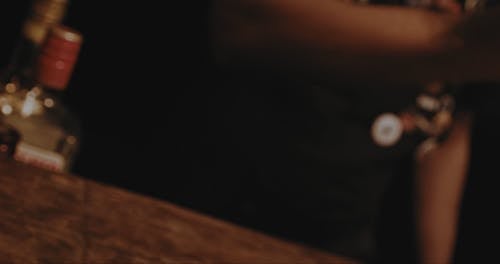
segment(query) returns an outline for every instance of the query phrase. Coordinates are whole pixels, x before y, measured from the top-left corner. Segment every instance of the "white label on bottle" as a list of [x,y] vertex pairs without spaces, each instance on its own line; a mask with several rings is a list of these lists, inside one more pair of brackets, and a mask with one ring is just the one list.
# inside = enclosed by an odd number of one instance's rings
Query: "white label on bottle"
[[15,153],[14,158],[19,161],[30,164],[34,166],[58,172],[62,171],[64,167],[65,161],[64,157],[61,154],[50,151],[28,144],[24,142],[20,142],[17,147]]

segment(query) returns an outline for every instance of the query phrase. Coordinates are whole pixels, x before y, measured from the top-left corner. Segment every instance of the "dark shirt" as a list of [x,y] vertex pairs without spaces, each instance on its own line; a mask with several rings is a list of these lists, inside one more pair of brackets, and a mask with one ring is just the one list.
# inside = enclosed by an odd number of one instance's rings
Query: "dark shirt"
[[225,219],[281,237],[364,260],[373,259],[376,248],[375,229],[378,222],[381,203],[388,185],[393,177],[409,177],[415,147],[423,139],[419,136],[406,135],[392,147],[380,147],[371,139],[370,130],[375,118],[384,113],[398,113],[413,103],[421,87],[410,84],[404,87],[394,87],[385,85],[365,87],[330,87],[309,84],[286,76],[255,71],[241,71],[220,68],[208,61],[200,80],[177,100],[175,112],[170,116],[171,126],[178,131],[178,159],[182,158],[185,171],[182,178],[173,180],[172,188],[164,189],[168,199]]

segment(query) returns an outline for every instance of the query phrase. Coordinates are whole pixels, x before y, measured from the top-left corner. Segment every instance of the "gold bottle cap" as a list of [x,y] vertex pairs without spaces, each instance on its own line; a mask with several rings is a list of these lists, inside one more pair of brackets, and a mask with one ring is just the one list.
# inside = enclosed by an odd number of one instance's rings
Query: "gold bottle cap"
[[68,4],[68,0],[33,0],[33,2],[27,22],[24,25],[23,31],[25,36],[29,39],[38,44],[42,43],[49,29],[52,25],[60,23],[63,19],[67,9]]

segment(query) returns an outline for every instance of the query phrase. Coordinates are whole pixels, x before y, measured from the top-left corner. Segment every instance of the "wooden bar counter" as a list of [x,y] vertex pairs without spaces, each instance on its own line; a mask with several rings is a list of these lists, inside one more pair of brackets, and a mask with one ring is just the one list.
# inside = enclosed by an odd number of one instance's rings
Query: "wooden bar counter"
[[285,264],[301,263],[354,263],[352,260],[279,239],[186,209],[171,203],[110,186],[73,175],[58,174],[35,168],[12,161],[0,160],[0,263],[96,263],[100,264],[145,263],[191,264],[198,263],[220,263]]

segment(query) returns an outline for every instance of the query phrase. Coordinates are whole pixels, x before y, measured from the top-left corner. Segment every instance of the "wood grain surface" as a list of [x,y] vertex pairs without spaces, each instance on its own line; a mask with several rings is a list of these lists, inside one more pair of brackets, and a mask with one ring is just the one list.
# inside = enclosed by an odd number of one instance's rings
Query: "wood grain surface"
[[266,264],[291,263],[355,263],[352,260],[279,239],[180,207],[174,204],[89,180],[78,176],[58,174],[42,170],[11,161],[0,160],[0,263],[173,263],[191,264],[198,263],[261,263]]

